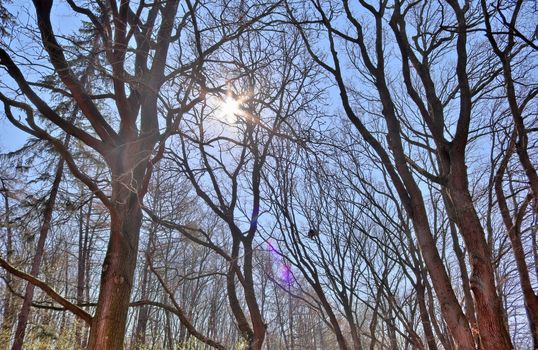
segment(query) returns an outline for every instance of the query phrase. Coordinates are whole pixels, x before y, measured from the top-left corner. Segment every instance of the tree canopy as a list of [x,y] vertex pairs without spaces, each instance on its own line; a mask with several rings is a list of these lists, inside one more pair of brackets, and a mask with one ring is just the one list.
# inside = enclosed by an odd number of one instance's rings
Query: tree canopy
[[30,4],[0,0],[0,139],[21,143],[0,142],[0,287],[1,303],[0,347],[13,350],[50,348],[65,349],[372,349],[533,349],[538,347],[538,79],[538,9],[535,2],[519,0],[385,0],[381,1],[315,0],[207,0],[123,1],[35,0]]

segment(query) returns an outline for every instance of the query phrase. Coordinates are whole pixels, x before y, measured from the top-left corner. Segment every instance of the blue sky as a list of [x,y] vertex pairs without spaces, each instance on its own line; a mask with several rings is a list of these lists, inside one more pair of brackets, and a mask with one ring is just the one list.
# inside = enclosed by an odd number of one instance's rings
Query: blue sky
[[27,134],[21,131],[16,128],[7,120],[2,112],[0,119],[0,153],[11,152],[22,146],[27,138]]
[[[21,147],[29,136],[15,127],[7,120],[3,110],[3,106],[0,106],[0,153],[4,153],[13,151]],[[79,21],[74,14],[63,1],[55,1],[51,16],[55,32],[59,34],[67,33],[78,28]],[[24,0],[15,2],[3,4],[16,19],[18,25],[26,23],[33,26],[35,25],[35,11],[31,0]],[[10,46],[24,46],[24,35],[17,36],[16,40],[9,42]],[[9,82],[5,81],[8,85],[14,82]]]

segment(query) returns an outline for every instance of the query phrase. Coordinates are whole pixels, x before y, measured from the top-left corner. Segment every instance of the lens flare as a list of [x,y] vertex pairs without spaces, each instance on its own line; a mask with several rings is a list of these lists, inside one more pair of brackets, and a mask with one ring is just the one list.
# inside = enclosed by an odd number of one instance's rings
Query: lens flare
[[292,287],[294,279],[292,268],[290,264],[283,261],[282,257],[275,246],[271,241],[266,241],[267,249],[273,257],[275,262],[279,268],[279,274],[280,280],[290,288]]
[[226,96],[226,97],[222,102],[221,106],[221,110],[225,119],[229,122],[233,122],[236,121],[237,115],[239,115],[241,111],[241,102],[238,100],[230,96]]
[[293,274],[291,268],[292,267],[287,264],[283,264],[281,268],[281,280],[289,286],[292,284],[293,280]]

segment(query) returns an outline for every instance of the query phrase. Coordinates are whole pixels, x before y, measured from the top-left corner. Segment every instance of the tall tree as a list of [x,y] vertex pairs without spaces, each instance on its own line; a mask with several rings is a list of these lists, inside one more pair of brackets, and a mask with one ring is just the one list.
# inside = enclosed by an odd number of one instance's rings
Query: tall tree
[[[102,79],[93,79],[91,88],[85,87],[77,76],[77,63],[70,60],[71,54],[65,50],[65,45],[55,31],[52,20],[53,0],[34,1],[37,26],[42,41],[38,44],[47,53],[48,61],[40,60],[58,81],[60,88],[50,84],[37,84],[31,80],[15,53],[4,47],[0,48],[0,63],[25,99],[4,95],[0,96],[9,119],[14,125],[36,137],[46,140],[52,144],[64,159],[71,173],[88,187],[110,211],[110,233],[106,256],[103,263],[99,296],[92,322],[88,348],[93,349],[121,349],[123,345],[129,302],[136,262],[142,215],[141,206],[154,165],[162,156],[162,150],[169,135],[176,130],[182,115],[204,99],[204,62],[223,44],[238,37],[271,11],[272,5],[243,8],[241,3],[216,5],[210,11],[203,3],[186,0],[182,6],[176,1],[132,4],[128,1],[97,2],[88,8],[68,0],[69,7],[79,19],[88,21],[100,43],[99,69]],[[36,112],[45,119],[98,153],[105,161],[110,170],[111,182],[110,189],[103,189],[79,169],[68,148],[60,142],[54,134],[46,131],[35,118]],[[82,122],[89,124],[89,129],[70,121],[55,111],[52,100],[46,98],[52,92],[58,92],[80,109]],[[25,112],[25,123],[19,121],[13,114],[14,108]],[[172,99],[165,98],[172,84],[180,87]],[[159,114],[159,103],[166,103],[171,107],[164,116]],[[229,18],[238,8],[242,16],[232,22]],[[84,47],[79,47],[78,55],[83,55]],[[93,91],[105,91],[101,95]]]
[[[511,349],[512,345],[502,314],[502,306],[495,282],[491,253],[469,189],[466,152],[469,141],[474,100],[499,72],[495,68],[469,66],[469,27],[476,25],[477,15],[468,2],[462,7],[458,2],[449,0],[444,3],[393,1],[373,5],[365,1],[359,1],[361,12],[345,0],[326,4],[314,0],[308,4],[317,21],[305,21],[297,16],[298,11],[290,5],[287,10],[293,23],[301,30],[305,44],[312,56],[328,73],[336,84],[345,113],[379,157],[412,221],[422,254],[441,305],[442,313],[456,342],[461,349],[473,349],[475,345],[470,323],[463,311],[437,248],[417,175],[422,176],[440,185],[448,194],[448,207],[470,254],[471,276],[470,281],[474,299],[481,345],[486,349]],[[356,106],[362,103],[356,99],[356,89],[349,87],[352,79],[348,78],[348,63],[374,87],[377,93],[378,111],[383,116],[385,141],[376,137],[377,130],[372,130],[360,115]],[[456,54],[453,75],[443,81],[435,72],[436,63],[448,45],[454,46]],[[397,91],[390,78],[394,68],[387,47],[389,27],[392,32],[394,47],[399,53],[397,60],[404,87],[402,91]],[[433,172],[427,171],[413,159],[417,148],[431,151]],[[313,25],[324,30],[326,43],[321,46],[313,40],[309,32]],[[459,110],[456,117],[448,116],[447,108],[452,105]],[[416,118],[420,118],[419,125],[425,125],[424,133],[416,132]],[[319,46],[327,49],[326,55],[319,53]],[[407,105],[418,111],[418,115],[414,114]]]

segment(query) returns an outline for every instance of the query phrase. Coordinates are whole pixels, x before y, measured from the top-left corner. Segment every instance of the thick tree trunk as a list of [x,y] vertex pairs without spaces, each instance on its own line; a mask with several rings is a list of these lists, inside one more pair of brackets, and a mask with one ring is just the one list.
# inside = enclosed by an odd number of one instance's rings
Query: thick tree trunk
[[125,175],[113,170],[112,201],[114,207],[111,211],[111,229],[107,252],[102,269],[100,289],[96,311],[91,328],[88,349],[95,350],[112,350],[123,349],[127,317],[137,258],[139,238],[142,216],[137,189],[132,187],[133,183],[141,184],[141,176],[134,177],[126,170]]
[[[435,292],[440,303],[441,311],[449,329],[457,345],[457,350],[474,350],[475,348],[470,326],[452,288],[451,282],[446,271],[430,229],[423,203],[416,203],[410,213],[413,215],[412,220],[421,252],[429,273]],[[418,201],[418,197],[415,197],[414,201]]]
[[427,269],[430,275],[433,287],[440,302],[441,311],[452,336],[460,349],[475,349],[474,341],[469,323],[455,294],[452,284],[440,255],[430,227],[429,220],[422,193],[409,167],[402,143],[401,127],[396,113],[396,109],[389,90],[386,84],[384,75],[378,73],[376,86],[383,105],[383,110],[388,130],[388,143],[394,158],[394,168],[392,163],[376,141],[368,141],[372,146],[377,147],[376,151],[380,156],[387,169],[394,169],[398,173],[401,183],[396,175],[392,176],[401,200],[407,204],[405,208],[412,222],[419,246]]
[[[464,296],[465,312],[470,324],[473,329],[478,329],[474,300],[472,296],[471,286],[466,261],[465,252],[460,247],[457,229],[456,214],[451,202],[449,199],[450,197],[445,189],[443,189],[442,194],[443,201],[449,218],[449,225],[450,235],[452,239],[453,250],[454,250],[458,263],[462,285],[462,288]],[[479,336],[475,331],[473,335],[475,339],[477,346],[480,342]]]
[[473,93],[468,72],[468,6],[461,7],[457,0],[448,0],[448,4],[453,9],[457,23],[457,34],[456,49],[457,55],[456,74],[458,81],[460,95],[459,102],[460,108],[458,121],[454,138],[449,146],[438,137],[437,143],[445,145],[446,149],[438,149],[442,152],[443,172],[447,179],[446,188],[454,211],[456,222],[468,250],[471,268],[471,275],[470,282],[475,301],[478,329],[480,336],[481,348],[485,350],[494,349],[513,349],[511,339],[502,316],[503,308],[496,289],[490,249],[486,242],[484,230],[476,212],[469,188],[465,154],[469,135],[473,103]]
[[[236,266],[231,261],[226,277],[226,285],[228,301],[233,315],[237,324],[237,327],[241,335],[247,342],[251,349],[251,347],[254,341],[254,334],[247,320],[240,303],[237,295],[235,278],[236,276]],[[234,238],[232,245],[232,252],[231,257],[235,262],[239,255],[240,245],[239,241]]]
[[253,257],[252,240],[248,240],[243,243],[245,255],[243,260],[244,266],[244,275],[245,279],[244,292],[245,298],[248,308],[252,324],[252,328],[254,337],[252,345],[252,349],[257,350],[261,350],[265,339],[266,331],[266,326],[260,311],[254,288],[253,271],[253,266],[252,261]]
[[501,300],[497,293],[494,277],[494,273],[490,251],[486,241],[484,232],[473,203],[472,198],[468,190],[466,170],[463,159],[456,163],[457,154],[451,157],[454,161],[450,177],[447,186],[447,190],[454,210],[455,218],[469,253],[471,272],[470,284],[474,297],[477,320],[480,336],[481,348],[485,350],[494,349],[512,349],[511,340],[502,316],[502,307]]

